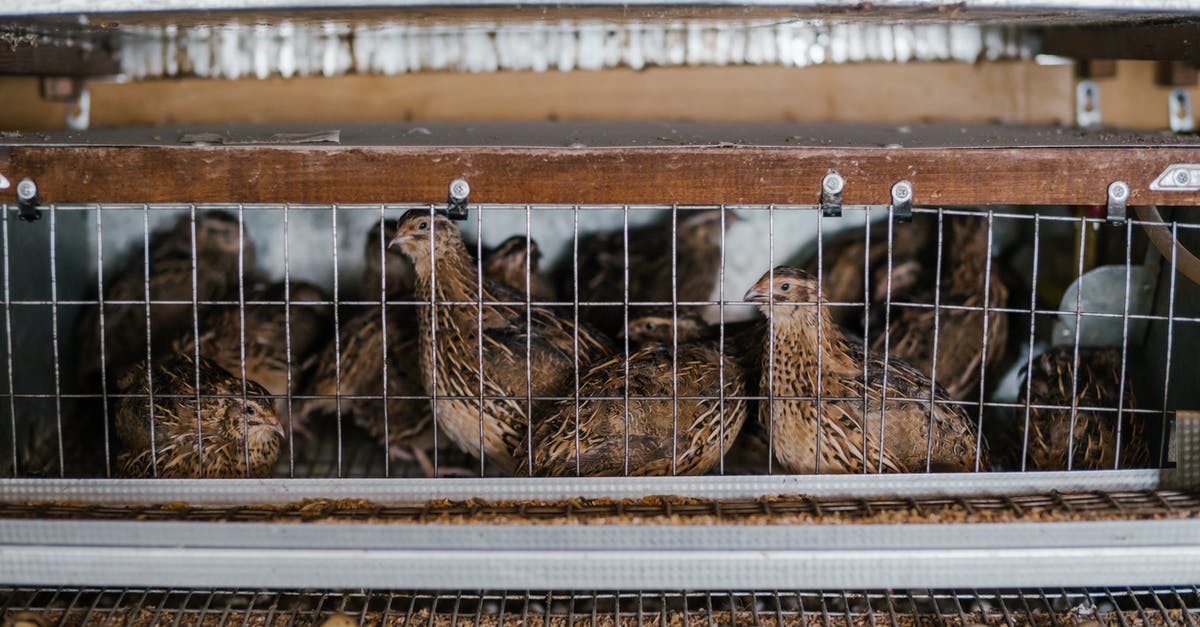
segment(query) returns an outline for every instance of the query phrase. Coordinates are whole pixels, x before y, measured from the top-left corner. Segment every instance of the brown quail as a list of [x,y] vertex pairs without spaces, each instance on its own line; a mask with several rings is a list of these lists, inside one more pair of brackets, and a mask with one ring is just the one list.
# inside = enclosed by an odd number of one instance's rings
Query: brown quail
[[[146,361],[136,364],[119,376],[112,414],[119,443],[118,468],[120,475],[130,477],[195,478],[268,477],[279,453],[283,432],[266,389],[252,380],[245,381],[222,368],[215,361],[202,357],[197,363],[186,353],[164,358],[152,371],[152,388],[148,387]],[[195,385],[197,374],[200,382],[198,409]],[[153,391],[153,406],[149,400]]]
[[937,403],[930,415],[930,400],[949,401],[944,391],[909,364],[897,359],[885,364],[873,354],[867,361],[865,376],[861,343],[849,340],[841,328],[833,323],[818,291],[815,278],[799,268],[780,266],[762,277],[746,294],[745,301],[760,303],[760,309],[768,317],[773,351],[764,351],[759,395],[773,397],[759,404],[759,418],[772,437],[776,457],[787,472],[802,473],[919,472],[928,469],[936,471],[969,471],[975,469],[978,455],[980,469],[989,469],[988,449],[965,410],[956,405]]
[[[1030,402],[1027,459],[1030,468],[1040,470],[1065,470],[1069,468],[1077,470],[1092,469],[1137,468],[1150,466],[1150,459],[1145,416],[1127,412],[1118,420],[1121,356],[1117,349],[1081,349],[1074,398],[1072,398],[1072,381],[1075,370],[1073,347],[1052,349],[1035,358],[1027,371],[1029,395],[1023,382],[1020,388],[1020,403]],[[1137,408],[1129,375],[1126,371],[1123,409],[1129,410]],[[1019,442],[1026,438],[1024,410],[1018,408]],[[1072,407],[1076,408],[1073,422]],[[1120,449],[1118,465],[1118,441]]]
[[552,282],[540,272],[541,253],[535,240],[527,239],[525,235],[515,235],[508,238],[496,247],[485,252],[483,268],[484,276],[505,285],[520,294],[524,294],[527,272],[530,279],[530,294],[533,302],[552,302],[556,300],[556,291]]
[[461,304],[482,301],[518,303],[525,296],[485,278],[482,287],[457,225],[443,214],[413,209],[404,215],[392,243],[415,263],[417,300],[440,302],[436,307],[420,306],[418,314],[421,368],[425,389],[438,395],[436,415],[438,425],[459,448],[478,458],[481,454],[501,472],[512,473],[518,462],[513,453],[526,437],[531,405],[540,405],[526,399],[567,394],[577,367],[585,368],[598,358],[612,353],[611,341],[583,326],[578,327],[546,308],[517,305]]

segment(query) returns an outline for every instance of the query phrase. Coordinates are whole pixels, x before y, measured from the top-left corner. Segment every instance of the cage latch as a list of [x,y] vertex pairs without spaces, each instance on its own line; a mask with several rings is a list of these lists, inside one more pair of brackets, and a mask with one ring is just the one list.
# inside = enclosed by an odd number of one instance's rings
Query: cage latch
[[1115,181],[1109,185],[1107,191],[1106,214],[1106,220],[1109,224],[1116,225],[1122,225],[1126,222],[1127,216],[1127,203],[1129,198],[1130,192],[1129,186],[1123,181]]
[[38,208],[39,201],[37,184],[30,178],[24,178],[17,184],[16,193],[19,212],[18,217],[24,221],[38,221],[41,217],[41,212]]
[[842,194],[845,182],[843,177],[831,169],[822,181],[820,206],[824,217],[842,217]]
[[466,180],[461,178],[456,178],[449,184],[447,215],[454,220],[466,220],[468,216],[467,208],[470,191],[470,186]]
[[891,205],[892,219],[901,222],[911,222],[912,218],[912,204],[914,192],[911,182],[907,180],[901,180],[892,186],[891,191]]

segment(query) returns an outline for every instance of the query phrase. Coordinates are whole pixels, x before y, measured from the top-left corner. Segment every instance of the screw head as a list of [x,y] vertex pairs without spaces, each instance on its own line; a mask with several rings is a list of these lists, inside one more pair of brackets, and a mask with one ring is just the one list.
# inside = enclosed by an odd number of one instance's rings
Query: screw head
[[31,178],[24,178],[17,184],[16,192],[18,199],[22,201],[33,201],[37,196],[38,191],[36,183]]
[[451,199],[457,202],[465,201],[469,197],[470,191],[470,185],[465,179],[459,178],[451,181],[449,188],[449,195]]
[[913,194],[913,189],[911,183],[907,181],[900,181],[895,184],[892,189],[892,197],[898,201],[905,201],[910,200]]
[[1175,182],[1180,185],[1185,185],[1189,183],[1191,178],[1189,172],[1181,169],[1177,171],[1174,175]]
[[1118,181],[1111,183],[1108,189],[1108,194],[1111,199],[1118,201],[1125,200],[1129,195],[1130,191],[1128,185],[1122,181]]
[[822,183],[822,187],[824,191],[830,194],[837,194],[843,191],[845,182],[842,176],[835,172],[831,172],[825,176]]

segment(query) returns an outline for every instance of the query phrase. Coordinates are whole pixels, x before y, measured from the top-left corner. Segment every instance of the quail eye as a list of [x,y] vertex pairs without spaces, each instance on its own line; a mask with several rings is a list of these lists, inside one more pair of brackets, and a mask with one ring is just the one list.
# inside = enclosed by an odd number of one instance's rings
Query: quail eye
[[655,323],[650,322],[646,322],[645,324],[644,322],[644,329],[648,331],[654,330],[656,326]]
[[256,415],[256,410],[254,406],[252,405],[247,405],[245,409],[247,415],[252,416]]
[[424,220],[422,220],[418,225],[418,229],[421,230],[427,230],[428,228],[428,222]]
[[786,292],[790,290],[790,284],[786,282],[781,284],[780,289],[781,291]]

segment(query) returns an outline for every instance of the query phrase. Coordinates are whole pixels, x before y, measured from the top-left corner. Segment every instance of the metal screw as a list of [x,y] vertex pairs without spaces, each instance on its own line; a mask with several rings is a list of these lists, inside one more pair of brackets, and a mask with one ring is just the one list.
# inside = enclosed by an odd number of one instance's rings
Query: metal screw
[[1190,175],[1188,171],[1180,169],[1176,172],[1174,176],[1176,183],[1180,185],[1187,185],[1190,181]]
[[905,180],[896,183],[892,188],[892,195],[895,200],[902,201],[910,199],[913,193],[913,188],[911,183]]
[[845,182],[842,176],[835,172],[831,172],[824,177],[822,184],[824,191],[830,194],[838,194],[843,191]]
[[451,199],[456,202],[463,202],[469,197],[470,191],[470,185],[465,179],[459,178],[451,181],[449,188],[449,195]]
[[32,202],[37,198],[38,190],[36,183],[31,178],[23,178],[18,184],[16,190],[17,197],[19,201],[28,202]]
[[1129,196],[1130,190],[1127,184],[1122,181],[1114,181],[1108,188],[1108,194],[1111,199],[1118,201],[1124,200]]

